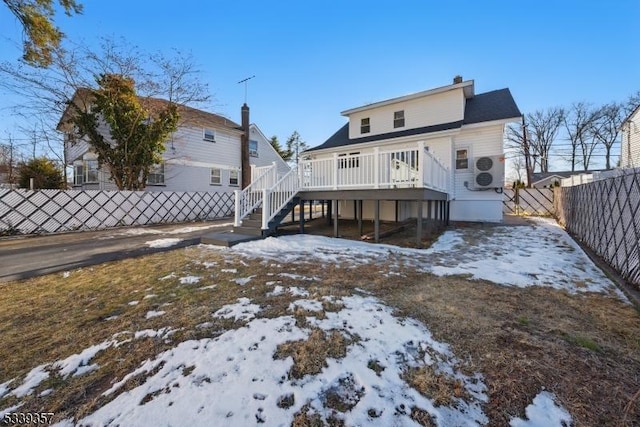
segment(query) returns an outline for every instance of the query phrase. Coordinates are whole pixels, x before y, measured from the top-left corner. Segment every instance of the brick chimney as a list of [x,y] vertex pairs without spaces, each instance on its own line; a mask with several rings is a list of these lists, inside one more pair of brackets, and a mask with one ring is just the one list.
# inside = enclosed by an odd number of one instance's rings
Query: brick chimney
[[458,84],[462,83],[463,79],[461,75],[456,75],[453,79],[453,84]]
[[241,125],[243,132],[241,139],[241,166],[242,170],[241,179],[241,188],[243,189],[249,185],[251,181],[251,173],[249,151],[249,137],[250,133],[249,129],[250,119],[250,110],[245,102],[241,108]]

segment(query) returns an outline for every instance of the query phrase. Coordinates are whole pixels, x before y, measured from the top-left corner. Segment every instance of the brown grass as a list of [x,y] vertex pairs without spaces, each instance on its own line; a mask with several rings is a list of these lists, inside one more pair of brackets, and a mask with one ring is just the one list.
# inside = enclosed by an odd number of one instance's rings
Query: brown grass
[[426,397],[433,399],[435,405],[438,406],[444,405],[449,406],[454,402],[453,398],[459,398],[468,397],[466,391],[462,382],[440,373],[435,372],[432,366],[424,366],[417,368],[411,368],[406,371],[404,377],[406,382]]
[[339,331],[333,331],[328,335],[322,330],[318,328],[314,328],[307,339],[303,340],[289,342],[279,345],[274,355],[274,359],[284,359],[291,356],[294,362],[289,373],[290,378],[298,379],[302,378],[306,375],[312,375],[320,373],[323,368],[327,366],[327,358],[341,359],[345,357],[347,346],[353,341],[346,339]]
[[[576,425],[637,425],[640,419],[640,314],[630,306],[608,296],[593,294],[572,295],[549,288],[511,288],[458,277],[437,277],[401,268],[402,277],[386,277],[378,272],[390,270],[388,265],[323,265],[316,262],[279,265],[271,261],[242,259],[200,248],[189,248],[72,271],[67,279],[58,274],[0,285],[0,329],[3,344],[0,348],[0,383],[16,378],[18,384],[33,367],[68,357],[92,345],[112,339],[117,332],[169,327],[177,331],[167,340],[159,338],[138,339],[101,352],[91,361],[101,368],[82,376],[63,378],[55,374],[24,401],[23,411],[56,411],[56,419],[89,414],[108,400],[100,394],[148,359],[184,340],[215,336],[243,323],[213,318],[210,314],[244,296],[265,308],[259,315],[269,317],[293,314],[287,308],[297,298],[285,293],[276,297],[265,296],[273,287],[265,283],[278,280],[282,286],[304,286],[314,299],[328,294],[338,298],[365,289],[397,309],[398,316],[410,316],[423,322],[439,340],[450,344],[465,373],[482,372],[490,400],[484,408],[493,426],[507,425],[512,416],[524,417],[524,409],[543,388],[555,393],[559,401],[572,415]],[[358,337],[347,338],[339,331],[324,332],[315,328],[307,340],[288,343],[278,348],[278,357],[293,357],[292,378],[320,371],[328,358],[343,358],[347,346]],[[460,388],[425,371],[416,371],[407,379],[426,396],[438,395],[442,403],[455,398]],[[303,409],[296,414],[293,425],[342,425],[339,415],[326,421]],[[406,408],[420,425],[430,425],[430,418],[421,408]],[[322,279],[305,283],[277,275],[283,271]],[[201,277],[199,284],[180,284],[178,278],[187,274]],[[232,282],[232,278],[254,276],[244,287]],[[9,407],[17,401],[13,397],[0,398],[0,407]],[[148,310],[163,310],[167,314],[146,320]],[[141,377],[131,379],[123,389],[131,389],[145,379]],[[324,311],[338,311],[341,305],[324,303]],[[376,373],[384,367],[364,359]],[[217,266],[206,268],[199,261],[217,262]],[[47,396],[37,396],[48,387],[55,391]],[[364,408],[374,415],[383,408]],[[224,273],[221,269],[237,269],[237,273]],[[174,271],[177,277],[160,280]],[[320,315],[300,312],[300,317]],[[197,289],[215,284],[215,289]],[[389,265],[397,262],[392,254]]]

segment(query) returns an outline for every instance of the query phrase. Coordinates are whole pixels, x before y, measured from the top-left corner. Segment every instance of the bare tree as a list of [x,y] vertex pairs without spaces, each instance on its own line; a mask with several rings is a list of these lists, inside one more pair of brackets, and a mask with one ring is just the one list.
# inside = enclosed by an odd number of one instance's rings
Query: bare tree
[[20,62],[0,61],[0,87],[15,95],[22,101],[14,107],[14,113],[23,119],[29,129],[38,128],[41,134],[47,134],[44,146],[51,149],[50,155],[64,160],[64,144],[63,135],[56,131],[59,122],[77,90],[81,88],[96,88],[95,76],[106,74],[118,74],[133,79],[139,89],[138,94],[141,98],[162,98],[179,105],[192,106],[205,106],[210,100],[208,88],[200,79],[200,72],[192,55],[174,51],[169,55],[158,53],[146,53],[124,41],[109,39],[103,39],[99,49],[93,49],[84,45],[67,43],[66,47],[58,47],[51,52],[52,63],[46,68],[36,68]]
[[0,182],[3,182],[7,184],[11,187],[17,183],[17,167],[18,163],[24,160],[21,153],[20,146],[11,135],[7,135],[0,144]]
[[564,109],[560,107],[553,107],[546,110],[539,110],[526,115],[529,129],[527,135],[534,162],[533,168],[535,168],[535,163],[539,163],[541,172],[549,172],[549,166],[550,150],[557,136],[565,115]]
[[[530,185],[534,164],[533,158],[529,145],[528,135],[530,132],[527,127],[524,115],[521,122],[523,123],[509,125],[506,130],[507,148],[511,150],[515,153],[514,159],[514,166],[519,172],[523,167],[526,174],[527,185]],[[522,177],[518,171],[518,180],[522,181]]]
[[585,171],[588,170],[591,157],[597,146],[598,142],[594,136],[594,127],[600,114],[600,110],[585,102],[579,102],[572,104],[564,118],[563,122],[571,148],[571,152],[567,159],[571,164],[571,170],[575,171],[576,165],[582,164]]
[[593,136],[605,149],[605,153],[606,169],[611,169],[611,151],[613,144],[617,142],[620,135],[620,128],[625,117],[625,110],[623,104],[612,102],[601,107],[593,126],[592,132]]

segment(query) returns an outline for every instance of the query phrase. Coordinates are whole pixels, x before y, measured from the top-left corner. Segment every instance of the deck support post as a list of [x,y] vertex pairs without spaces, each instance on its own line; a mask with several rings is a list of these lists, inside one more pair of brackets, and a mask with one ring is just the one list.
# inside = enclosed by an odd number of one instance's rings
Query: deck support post
[[421,248],[422,241],[423,227],[423,203],[422,199],[417,201],[418,205],[417,208],[416,239],[416,243],[418,248]]
[[448,201],[446,201],[445,221],[445,225],[448,226],[450,225],[450,202]]
[[311,200],[309,202],[309,207],[310,211],[309,216],[309,220],[313,220],[313,207],[314,202],[315,201]]
[[305,203],[302,199],[301,201],[300,199],[299,204],[300,209],[299,216],[300,221],[299,226],[299,232],[300,234],[304,234],[305,232],[304,228],[305,224],[305,216],[304,211]]
[[338,200],[334,200],[333,203],[333,208],[334,224],[333,222],[334,228],[334,237],[339,237],[338,220]]
[[358,204],[358,212],[357,216],[358,220],[358,228],[359,236],[363,236],[363,201],[359,199]]
[[375,200],[374,217],[374,238],[376,243],[380,242],[379,241],[380,235],[380,200]]
[[332,224],[332,201],[330,200],[325,201],[327,202],[327,224],[330,225]]
[[429,200],[427,202],[427,229],[428,233],[431,233],[432,227],[432,202],[433,201]]

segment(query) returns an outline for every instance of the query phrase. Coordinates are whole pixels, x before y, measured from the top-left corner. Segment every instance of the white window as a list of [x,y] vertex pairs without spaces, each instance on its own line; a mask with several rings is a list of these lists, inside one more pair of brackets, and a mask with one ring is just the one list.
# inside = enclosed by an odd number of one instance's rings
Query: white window
[[84,183],[99,183],[99,167],[98,160],[86,160],[84,163],[85,174],[84,177]]
[[215,131],[216,130],[204,128],[206,129],[203,129],[203,139],[206,141],[215,142]]
[[83,165],[79,164],[81,165],[74,165],[74,178],[73,185],[76,186],[81,186],[84,182],[84,170]]
[[456,150],[456,170],[467,169],[468,169],[468,150],[466,149],[458,149],[460,150]]
[[229,185],[234,186],[238,186],[239,178],[239,171],[237,170],[230,170],[229,173]]
[[258,142],[253,140],[250,140],[249,143],[249,153],[250,157],[258,157]]
[[210,184],[213,185],[221,185],[221,169],[217,168],[212,168],[211,171],[210,180]]
[[371,132],[370,131],[370,118],[362,118],[361,121],[361,132],[362,134]]
[[394,128],[404,127],[405,123],[404,110],[400,110],[402,111],[398,111],[394,112]]
[[147,177],[147,185],[165,185],[164,162],[161,163],[153,165],[150,169],[149,173]]

